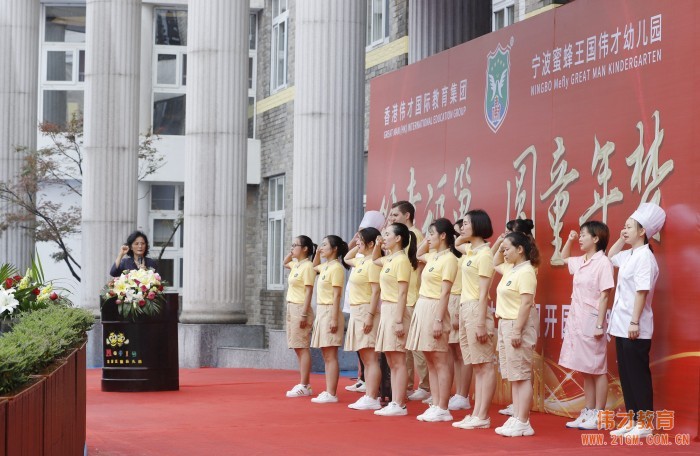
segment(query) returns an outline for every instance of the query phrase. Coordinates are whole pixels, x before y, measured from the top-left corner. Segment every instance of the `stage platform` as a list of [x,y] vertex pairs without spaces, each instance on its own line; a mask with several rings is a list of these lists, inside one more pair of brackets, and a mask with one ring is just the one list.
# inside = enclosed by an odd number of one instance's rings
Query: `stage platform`
[[[377,417],[370,411],[357,411],[346,408],[360,396],[343,390],[350,380],[341,377],[338,404],[313,404],[307,398],[287,399],[283,394],[299,380],[295,371],[211,368],[207,369],[181,369],[180,374],[181,391],[152,393],[105,393],[100,390],[101,369],[89,369],[87,376],[87,444],[89,456],[268,455],[393,455],[536,454],[610,454],[612,449],[617,454],[700,454],[700,443],[690,441],[690,445],[677,445],[672,434],[667,445],[613,446],[607,431],[600,445],[583,445],[581,431],[564,429],[565,417],[534,413],[530,418],[537,435],[530,437],[510,438],[498,436],[492,430],[506,420],[494,406],[491,415],[492,429],[467,431],[454,428],[448,423],[423,423],[415,419],[427,406],[413,402],[408,404],[409,417]],[[322,375],[312,375],[312,386],[317,393],[325,389]],[[452,413],[456,419],[462,419],[466,411]]]

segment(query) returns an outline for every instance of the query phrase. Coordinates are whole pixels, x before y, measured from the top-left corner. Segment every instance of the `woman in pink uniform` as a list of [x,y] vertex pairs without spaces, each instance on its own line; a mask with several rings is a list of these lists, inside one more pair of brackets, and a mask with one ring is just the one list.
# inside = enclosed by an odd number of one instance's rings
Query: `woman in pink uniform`
[[[562,258],[568,265],[569,271],[573,276],[572,302],[565,326],[565,332],[559,362],[562,367],[581,372],[584,378],[585,406],[575,420],[566,423],[566,427],[585,430],[598,429],[598,411],[605,409],[608,388],[607,371],[607,342],[604,325],[610,290],[614,287],[613,264],[605,254],[609,238],[609,229],[604,223],[597,221],[589,221],[580,226],[580,233],[571,232],[561,252]],[[577,237],[584,256],[569,257],[571,245]]]

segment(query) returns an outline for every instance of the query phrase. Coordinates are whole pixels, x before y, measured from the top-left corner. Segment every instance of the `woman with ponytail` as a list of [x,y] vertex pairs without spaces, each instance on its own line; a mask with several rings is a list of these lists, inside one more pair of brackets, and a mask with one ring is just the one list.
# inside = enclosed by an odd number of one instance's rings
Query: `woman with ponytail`
[[421,257],[425,264],[421,277],[418,301],[412,318],[406,345],[408,350],[417,350],[424,353],[428,366],[432,397],[432,403],[426,411],[417,417],[418,420],[431,422],[444,421],[451,421],[453,418],[448,409],[448,404],[454,370],[448,346],[451,325],[448,307],[452,286],[456,277],[458,266],[458,257],[462,255],[455,247],[455,231],[451,221],[441,218],[431,224],[426,238],[419,248],[423,251],[430,251]]
[[286,320],[286,328],[288,347],[294,349],[299,361],[301,382],[288,391],[285,395],[290,398],[311,396],[312,392],[310,381],[311,360],[310,351],[311,333],[314,316],[311,303],[316,276],[311,259],[315,256],[316,246],[308,236],[300,235],[293,240],[290,251],[284,259],[284,267],[290,270],[288,281]]
[[499,252],[494,259],[495,270],[503,276],[497,288],[496,316],[500,319],[498,327],[498,347],[501,376],[510,381],[513,401],[513,415],[501,426],[495,429],[496,434],[512,437],[535,435],[528,418],[533,397],[532,372],[532,363],[539,327],[539,316],[534,304],[534,297],[537,285],[537,276],[535,270],[539,263],[539,253],[531,236],[515,231],[504,236]]
[[[348,245],[339,236],[329,235],[324,238],[314,257],[314,267],[319,276],[317,287],[317,314],[314,323],[311,346],[315,348],[321,348],[325,366],[326,389],[311,401],[317,403],[332,403],[339,402],[336,393],[339,375],[338,354],[338,348],[342,343],[344,331],[344,319],[341,309],[341,301],[345,279],[345,269],[349,268],[344,259],[348,251]],[[326,261],[321,265],[321,257]]]
[[[375,347],[375,351],[385,353],[391,372],[392,401],[385,407],[374,412],[378,416],[401,416],[408,415],[405,404],[407,384],[406,351],[406,335],[410,321],[408,312],[406,308],[411,272],[417,267],[415,235],[402,223],[393,223],[384,230],[383,237],[378,237],[373,250],[373,261],[381,267],[380,277],[381,301],[380,318]],[[381,257],[382,247],[389,252],[388,256]]]

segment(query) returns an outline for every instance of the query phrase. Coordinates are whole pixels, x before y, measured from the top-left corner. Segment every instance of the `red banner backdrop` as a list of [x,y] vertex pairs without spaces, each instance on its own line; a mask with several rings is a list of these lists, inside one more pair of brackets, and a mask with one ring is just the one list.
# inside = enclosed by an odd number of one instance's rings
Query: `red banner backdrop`
[[[641,202],[656,201],[668,212],[666,224],[654,245],[661,272],[654,299],[655,330],[651,347],[656,409],[674,411],[675,431],[698,435],[700,385],[700,311],[693,297],[700,295],[700,190],[700,129],[698,125],[700,74],[700,2],[685,0],[666,2],[639,0],[581,0],[508,27],[376,79],[371,82],[369,163],[366,207],[387,210],[393,201],[407,199],[416,205],[418,226],[424,229],[437,217],[458,218],[469,209],[486,209],[500,232],[509,218],[528,217],[535,221],[535,234],[543,259],[536,298],[541,325],[535,408],[557,414],[577,414],[583,406],[582,379],[557,365],[573,281],[558,255],[569,232],[588,219],[604,220],[610,227],[614,242],[626,219]],[[616,367],[616,358],[612,342],[609,349],[610,387],[608,408],[624,408]],[[510,400],[508,386],[500,385],[497,400],[504,403]]]

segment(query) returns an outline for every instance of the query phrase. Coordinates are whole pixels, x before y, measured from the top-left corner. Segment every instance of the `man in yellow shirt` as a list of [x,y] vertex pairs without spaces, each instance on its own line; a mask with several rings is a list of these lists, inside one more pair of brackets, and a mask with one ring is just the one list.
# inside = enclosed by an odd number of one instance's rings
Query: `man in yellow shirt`
[[[406,358],[408,381],[407,389],[409,400],[426,400],[430,398],[430,390],[427,364],[423,353],[419,351],[408,351]],[[388,216],[388,223],[402,223],[408,227],[416,236],[418,245],[423,241],[424,237],[418,228],[414,225],[415,215],[415,209],[414,205],[407,201],[399,201],[394,203]],[[422,271],[423,263],[419,263],[418,269],[412,270],[412,274],[408,293],[407,308],[411,317],[418,297],[418,292],[420,285],[420,278]],[[418,372],[420,381],[419,387],[414,390],[414,367]]]

